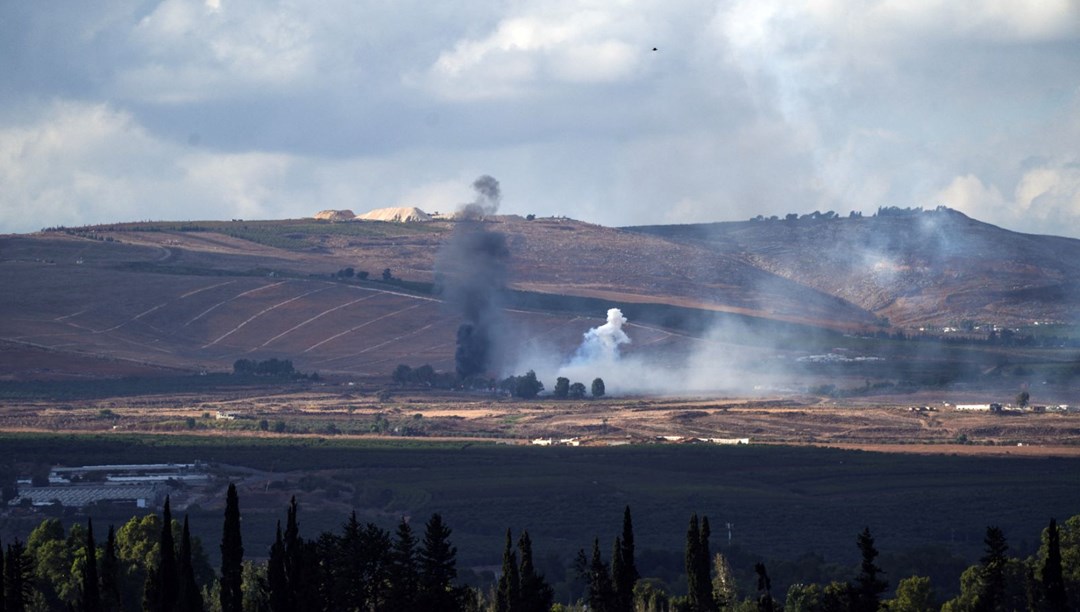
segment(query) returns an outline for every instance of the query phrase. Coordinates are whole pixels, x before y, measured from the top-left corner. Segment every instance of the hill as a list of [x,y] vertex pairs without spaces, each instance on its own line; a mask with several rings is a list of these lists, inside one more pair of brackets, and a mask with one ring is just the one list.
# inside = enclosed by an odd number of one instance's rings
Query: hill
[[[0,237],[0,361],[4,379],[50,378],[225,370],[238,358],[290,357],[301,370],[372,376],[387,375],[398,362],[453,370],[455,334],[461,320],[434,288],[439,253],[460,222],[440,219],[421,224],[360,221],[337,223],[309,220],[116,224]],[[1076,297],[1080,296],[1080,240],[1016,234],[946,210],[857,218],[817,218],[678,226],[609,228],[566,219],[501,216],[484,221],[483,227],[503,235],[509,255],[506,313],[518,345],[542,342],[569,356],[587,329],[601,324],[607,307],[623,307],[634,342],[627,351],[694,352],[718,322],[734,322],[774,338],[778,332],[818,339],[827,350],[839,332],[912,331],[922,327],[1030,326],[1034,322],[1077,325]],[[815,350],[799,341],[793,350]]]

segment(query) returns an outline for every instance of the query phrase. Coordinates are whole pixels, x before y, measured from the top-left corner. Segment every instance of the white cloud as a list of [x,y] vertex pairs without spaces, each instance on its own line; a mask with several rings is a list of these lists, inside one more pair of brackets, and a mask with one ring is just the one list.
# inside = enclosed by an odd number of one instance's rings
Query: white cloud
[[584,7],[572,4],[554,9],[534,7],[535,12],[506,18],[499,22],[493,31],[484,37],[462,39],[440,55],[423,78],[426,84],[439,94],[452,99],[476,99],[506,97],[538,93],[541,87],[550,83],[611,83],[633,78],[640,67],[642,58],[652,47],[644,33],[644,23],[635,11],[617,3]]

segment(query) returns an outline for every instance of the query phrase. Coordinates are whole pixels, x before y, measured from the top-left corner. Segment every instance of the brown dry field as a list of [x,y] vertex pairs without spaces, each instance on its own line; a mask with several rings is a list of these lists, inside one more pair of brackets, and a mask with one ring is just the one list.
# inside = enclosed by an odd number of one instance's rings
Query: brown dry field
[[[396,389],[379,399],[381,384],[323,383],[298,392],[273,388],[233,390],[227,392],[56,402],[35,401],[9,402],[0,407],[0,431],[135,433],[177,433],[213,436],[279,436],[404,437],[432,440],[485,440],[524,445],[537,438],[578,439],[582,444],[679,443],[662,437],[717,439],[748,438],[755,444],[818,445],[897,453],[1030,456],[1080,456],[1080,413],[1061,413],[1001,415],[957,411],[950,406],[937,406],[934,412],[911,412],[921,398],[890,397],[844,403],[808,397],[719,398],[606,398],[597,400],[511,399],[475,393]],[[285,430],[275,434],[275,425]]]

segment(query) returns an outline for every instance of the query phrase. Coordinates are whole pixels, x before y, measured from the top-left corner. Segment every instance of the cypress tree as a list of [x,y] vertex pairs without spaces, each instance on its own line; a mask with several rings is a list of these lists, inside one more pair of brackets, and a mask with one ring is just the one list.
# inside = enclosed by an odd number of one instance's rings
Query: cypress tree
[[516,556],[513,549],[511,529],[507,529],[501,572],[496,593],[495,612],[519,612],[518,605],[521,596],[520,587],[520,577]]
[[92,519],[88,519],[86,541],[86,558],[82,570],[82,578],[81,608],[82,612],[101,612],[101,607],[96,550],[93,533]]
[[202,612],[203,603],[200,589],[195,579],[192,558],[192,552],[188,518],[185,514],[179,557],[178,595],[174,609],[180,612]]
[[614,541],[612,553],[611,570],[613,594],[613,608],[618,612],[632,612],[633,599],[632,590],[633,586],[623,559],[623,547],[621,538],[617,536]]
[[[623,524],[622,529],[622,560],[628,575],[634,583],[641,577],[636,566],[633,528],[630,508],[628,504],[624,510]],[[631,591],[633,586],[631,583]]]
[[518,549],[521,557],[519,574],[521,587],[520,608],[521,612],[547,612],[552,607],[554,596],[553,591],[541,575],[537,574],[534,565],[530,538],[527,531],[523,531],[518,542]]
[[861,554],[861,567],[854,586],[854,612],[877,612],[880,605],[880,596],[887,589],[888,583],[878,577],[882,572],[881,568],[875,565],[874,560],[878,556],[878,552],[874,546],[874,540],[868,527],[865,527],[862,533],[857,537],[857,545]]
[[146,588],[144,592],[144,608],[152,612],[170,612],[178,597],[179,587],[176,552],[172,529],[170,498],[167,496],[164,503],[161,533],[159,541],[159,554],[158,565],[155,571],[148,573]]
[[700,543],[697,550],[696,569],[697,576],[695,583],[699,591],[697,598],[702,612],[715,612],[717,608],[712,593],[711,568],[711,559],[709,543],[711,532],[707,516],[703,515],[701,520]]
[[292,612],[292,608],[286,574],[285,563],[285,547],[282,536],[280,520],[277,525],[275,543],[270,547],[267,569],[267,584],[269,604],[269,612]]
[[4,572],[5,608],[6,612],[26,612],[33,596],[33,562],[26,554],[25,547],[17,538],[14,543],[7,546],[6,557],[4,561]]
[[690,519],[686,537],[684,563],[687,579],[687,590],[690,609],[694,612],[698,612],[702,609],[698,597],[700,590],[697,584],[699,577],[697,569],[700,552],[701,536],[697,514],[693,513]]
[[1069,609],[1063,574],[1060,544],[1060,533],[1055,519],[1051,518],[1047,531],[1047,555],[1042,567],[1042,585],[1047,609],[1052,612],[1064,612]]
[[101,609],[105,612],[118,612],[121,608],[122,597],[120,584],[121,574],[121,566],[116,552],[115,529],[110,525],[101,564],[100,581],[100,589]]
[[284,535],[284,556],[285,582],[290,601],[295,608],[304,599],[297,596],[303,585],[304,568],[303,563],[303,541],[299,534],[298,513],[298,507],[295,496],[292,496],[287,513],[287,523]]
[[242,566],[244,550],[242,543],[238,497],[235,484],[230,483],[227,493],[221,547],[221,567],[220,592],[219,599],[222,612],[242,612],[243,608],[242,575]]

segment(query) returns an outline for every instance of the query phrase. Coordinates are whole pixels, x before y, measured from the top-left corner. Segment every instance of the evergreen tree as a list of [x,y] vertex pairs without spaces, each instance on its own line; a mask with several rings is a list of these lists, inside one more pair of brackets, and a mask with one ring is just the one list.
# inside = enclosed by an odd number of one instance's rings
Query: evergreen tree
[[285,559],[285,549],[280,522],[277,525],[275,542],[270,548],[267,566],[267,584],[269,612],[292,612],[293,610],[287,578]]
[[881,568],[875,565],[874,560],[879,555],[874,546],[874,540],[868,527],[865,527],[862,533],[857,537],[857,545],[861,554],[861,567],[854,586],[854,612],[877,612],[881,595],[887,589],[888,583],[880,578]]
[[457,548],[452,546],[449,539],[452,530],[445,525],[440,514],[434,513],[426,524],[422,546],[419,553],[420,568],[418,598],[419,608],[431,612],[449,612],[458,609],[459,595],[452,582],[457,578],[456,561]]
[[387,594],[387,609],[403,612],[416,612],[416,591],[418,583],[417,556],[416,547],[417,541],[408,522],[403,517],[397,529],[390,559],[390,588]]
[[533,561],[531,541],[527,531],[523,531],[518,542],[518,548],[521,560],[519,573],[520,579],[520,612],[547,612],[551,608],[554,597],[553,591],[541,575],[537,574]]
[[284,561],[286,589],[289,595],[289,600],[294,609],[298,609],[304,599],[297,595],[303,584],[304,565],[303,552],[303,541],[299,534],[298,513],[298,506],[295,496],[292,496],[287,511],[287,522],[284,534]]
[[601,612],[615,612],[615,594],[608,566],[603,562],[600,551],[598,539],[594,539],[592,554],[587,573],[588,582],[586,598],[590,611]]
[[1006,596],[1006,577],[1005,572],[1008,561],[1006,554],[1008,549],[1005,537],[1001,529],[995,526],[988,526],[984,542],[986,546],[986,553],[980,560],[981,566],[980,571],[981,579],[975,603],[975,612],[996,612],[1004,609]]
[[110,524],[101,564],[101,571],[99,575],[101,608],[104,612],[119,612],[121,608],[121,565],[117,555],[115,528]]
[[697,570],[698,559],[700,555],[700,545],[701,541],[699,524],[697,514],[693,513],[690,519],[685,542],[685,559],[684,563],[687,579],[687,588],[689,608],[693,612],[698,612],[702,609],[698,597],[700,590],[697,584],[699,577]]
[[685,563],[688,585],[688,601],[690,609],[694,612],[710,612],[716,610],[716,605],[712,595],[711,572],[708,540],[710,535],[710,530],[707,517],[703,517],[700,527],[696,513],[691,516],[686,539]]
[[634,534],[631,513],[629,505],[624,507],[624,514],[622,528],[622,550],[623,562],[626,568],[628,574],[634,582],[641,578],[636,566],[635,555]]
[[167,495],[163,509],[161,531],[159,542],[159,557],[156,571],[152,572],[152,581],[148,580],[147,595],[144,596],[151,612],[170,612],[179,595],[179,586],[175,545],[173,535],[170,499]]
[[8,545],[4,562],[4,576],[3,583],[5,608],[6,612],[26,612],[34,595],[32,559],[26,554],[26,548],[17,538],[14,543]]
[[1047,553],[1041,570],[1041,583],[1046,609],[1052,612],[1063,612],[1069,609],[1063,574],[1059,530],[1055,519],[1051,518],[1047,531]]
[[621,538],[617,536],[614,541],[612,552],[611,568],[612,586],[612,608],[618,612],[632,612],[632,584],[628,594],[626,588],[629,580],[623,560]]
[[88,519],[87,524],[86,547],[86,555],[85,562],[81,568],[82,588],[80,605],[82,612],[102,612],[100,596],[96,550],[93,534],[92,519]]
[[695,583],[699,590],[697,599],[703,612],[714,612],[718,609],[712,596],[711,571],[711,558],[709,540],[711,533],[708,517],[703,515],[701,520],[700,539],[700,544],[697,551],[696,568],[697,577]]
[[758,578],[757,588],[758,592],[758,597],[757,608],[759,612],[773,612],[775,608],[775,604],[771,595],[771,582],[764,564],[759,562],[755,564],[755,572]]
[[178,592],[176,603],[173,609],[179,612],[202,612],[203,604],[201,592],[195,578],[192,560],[192,546],[188,518],[185,514],[179,555]]
[[520,586],[520,575],[516,557],[512,545],[512,537],[511,530],[507,529],[506,538],[503,556],[501,574],[499,578],[496,593],[495,612],[518,612],[518,605],[521,597]]
[[227,493],[222,539],[220,547],[221,551],[221,572],[219,597],[221,612],[243,612],[242,567],[244,549],[242,543],[241,524],[237,490],[235,484],[230,483]]

